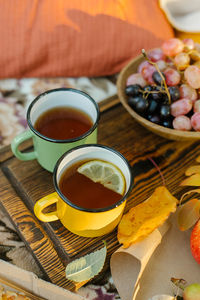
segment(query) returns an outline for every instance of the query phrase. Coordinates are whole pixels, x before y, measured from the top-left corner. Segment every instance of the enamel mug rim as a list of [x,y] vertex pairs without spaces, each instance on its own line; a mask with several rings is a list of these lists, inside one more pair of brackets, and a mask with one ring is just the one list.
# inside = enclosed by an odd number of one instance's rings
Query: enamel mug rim
[[[32,132],[41,138],[47,141],[57,143],[72,143],[83,139],[91,134],[97,127],[99,120],[100,116],[100,112],[99,107],[96,101],[89,95],[87,93],[77,89],[71,88],[55,88],[57,89],[52,89],[44,92],[38,95],[30,104],[27,110],[27,122],[29,127]],[[50,138],[42,134],[34,128],[34,126],[31,121],[31,111],[34,106],[41,98],[46,96],[47,95],[52,93],[59,92],[59,91],[76,93],[85,97],[89,99],[93,104],[96,110],[96,120],[88,131],[81,135],[77,137],[69,139],[64,139],[62,140],[58,139]]]
[[[62,155],[58,160],[55,166],[53,173],[53,181],[55,189],[57,193],[64,202],[74,208],[80,211],[97,213],[98,212],[105,212],[113,209],[119,206],[125,201],[129,194],[132,189],[133,183],[133,179],[132,170],[130,165],[128,161],[120,152],[113,148],[105,145],[100,144],[96,143],[98,144],[88,144],[77,146],[69,150]],[[127,189],[121,199],[112,205],[106,207],[95,209],[91,208],[85,208],[77,205],[72,202],[66,197],[61,192],[57,181],[58,169],[63,159],[68,155],[77,150],[87,148],[92,148],[90,147],[104,149],[110,151],[116,155],[123,161],[127,168],[130,175],[130,180],[129,185]]]

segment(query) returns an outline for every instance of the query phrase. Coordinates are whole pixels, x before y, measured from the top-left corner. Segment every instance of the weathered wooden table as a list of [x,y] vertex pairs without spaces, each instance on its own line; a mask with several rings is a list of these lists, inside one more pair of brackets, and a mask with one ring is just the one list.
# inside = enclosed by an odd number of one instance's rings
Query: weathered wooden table
[[[109,260],[112,253],[120,246],[116,237],[116,230],[103,237],[95,238],[85,238],[77,236],[71,233],[63,227],[60,221],[49,223],[42,223],[33,215],[33,207],[35,202],[42,197],[54,191],[52,178],[52,174],[42,169],[36,161],[22,162],[15,158],[10,150],[10,146],[0,151],[0,202],[2,207],[8,215],[22,238],[34,256],[44,272],[48,280],[58,285],[68,289],[73,290],[77,288],[73,282],[68,281],[65,277],[65,267],[69,261],[93,251],[102,247],[102,239],[106,240],[108,249],[107,259],[104,270],[109,266]],[[122,153],[129,161],[131,165],[134,178],[134,184],[132,192],[128,199],[125,211],[127,211],[133,206],[147,199],[156,187],[163,184],[159,173],[150,159],[153,159],[162,171],[168,188],[178,198],[183,191],[179,186],[180,181],[184,178],[184,171],[189,165],[193,164],[195,159],[200,153],[200,147],[199,142],[192,143],[171,141],[160,137],[148,131],[135,122],[133,118],[126,112],[117,99],[113,99],[109,104],[103,102],[100,106],[101,114],[100,123],[98,129],[98,139],[99,143],[113,147]],[[25,150],[31,147],[30,141],[22,146]]]

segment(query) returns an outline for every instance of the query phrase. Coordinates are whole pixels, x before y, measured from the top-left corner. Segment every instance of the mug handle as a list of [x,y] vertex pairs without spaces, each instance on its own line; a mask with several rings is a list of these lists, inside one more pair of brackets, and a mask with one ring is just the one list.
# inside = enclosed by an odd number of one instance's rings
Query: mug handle
[[43,209],[57,202],[58,202],[59,198],[58,194],[55,192],[53,193],[48,195],[42,198],[35,203],[34,208],[34,212],[37,218],[42,221],[44,222],[48,222],[55,221],[59,219],[57,213],[57,211],[52,212],[48,213],[43,213]]
[[32,160],[37,158],[37,155],[35,151],[30,152],[26,153],[22,153],[18,148],[21,143],[33,137],[33,134],[29,129],[25,131],[16,136],[11,143],[11,147],[12,151],[17,158],[21,160],[27,161],[28,160]]

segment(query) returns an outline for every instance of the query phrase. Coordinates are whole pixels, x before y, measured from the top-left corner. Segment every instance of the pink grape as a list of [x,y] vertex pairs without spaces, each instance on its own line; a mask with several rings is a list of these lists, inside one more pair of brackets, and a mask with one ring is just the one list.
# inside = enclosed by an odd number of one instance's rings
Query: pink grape
[[178,54],[177,54],[174,59],[174,63],[176,66],[178,70],[185,70],[188,66],[190,63],[190,58],[188,54],[183,52],[182,52]]
[[177,130],[186,131],[190,131],[192,128],[190,118],[184,115],[180,115],[180,116],[175,117],[172,123],[173,124],[173,128]]
[[198,67],[194,65],[191,65],[187,67],[184,72],[184,76],[187,82],[192,88],[196,89],[200,88],[200,68],[198,68]]
[[175,117],[182,115],[184,115],[190,112],[192,108],[192,101],[189,99],[183,98],[185,99],[181,99],[176,101],[172,103],[170,107],[171,109],[171,115]]
[[153,81],[152,75],[156,70],[156,69],[153,65],[149,64],[149,65],[144,66],[141,72],[142,75],[145,80],[150,84],[154,84],[154,79]]
[[161,48],[155,48],[153,49],[148,51],[147,55],[149,59],[153,62],[156,62],[160,60],[165,60],[166,57]]
[[167,56],[166,62],[168,67],[175,69],[176,69],[176,68],[172,59],[168,57]]
[[137,71],[138,73],[142,73],[143,68],[148,66],[151,64],[146,60],[145,60],[139,64]]
[[191,100],[192,102],[196,101],[197,97],[198,97],[197,94],[196,90],[194,89],[190,86],[186,84],[182,84],[179,89],[180,93],[180,98],[187,98]]
[[183,42],[186,49],[189,50],[193,50],[195,47],[195,42],[190,38],[186,38],[181,41]]
[[164,71],[167,67],[167,63],[163,60],[159,60],[158,62],[157,60],[157,65],[160,71]]
[[191,119],[191,123],[192,127],[195,131],[200,131],[200,112],[196,112],[192,115]]
[[198,100],[196,100],[193,105],[193,111],[196,112],[200,112],[200,99]]
[[147,83],[143,77],[140,73],[135,73],[131,75],[130,75],[127,80],[126,84],[127,86],[129,85],[138,84],[142,87],[145,87],[143,86],[147,85]]
[[180,39],[176,38],[172,38],[170,39],[169,39],[163,43],[161,48],[162,48],[164,54],[168,56],[172,56],[172,57],[183,51],[184,47],[184,45],[182,41]]
[[169,86],[175,86],[179,84],[181,79],[181,77],[178,71],[175,70],[171,68],[167,68],[164,72],[166,79],[166,84]]
[[195,45],[195,49],[199,52],[200,52],[200,43],[197,43],[196,41]]

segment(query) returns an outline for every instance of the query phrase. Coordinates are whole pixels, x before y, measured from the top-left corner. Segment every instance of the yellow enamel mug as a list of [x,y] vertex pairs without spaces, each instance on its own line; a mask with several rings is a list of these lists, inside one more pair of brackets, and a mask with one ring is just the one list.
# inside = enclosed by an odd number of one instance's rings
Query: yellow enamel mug
[[[49,222],[57,220],[60,220],[65,227],[72,232],[78,235],[86,237],[97,237],[111,232],[118,224],[122,216],[126,202],[127,197],[132,187],[132,177],[131,168],[128,162],[122,154],[112,148],[103,145],[95,144],[90,144],[86,145],[82,145],[74,148],[65,153],[58,161],[54,169],[53,176],[54,185],[56,192],[46,196],[36,202],[34,208],[34,212],[38,219],[44,222]],[[93,160],[97,159],[109,162],[113,164],[121,171],[124,176],[125,182],[125,191],[120,200],[111,206],[96,209],[80,207],[72,202],[63,195],[59,188],[59,181],[64,171],[71,166],[77,163],[88,159]],[[43,212],[45,208],[56,203],[56,210],[48,213]]]

